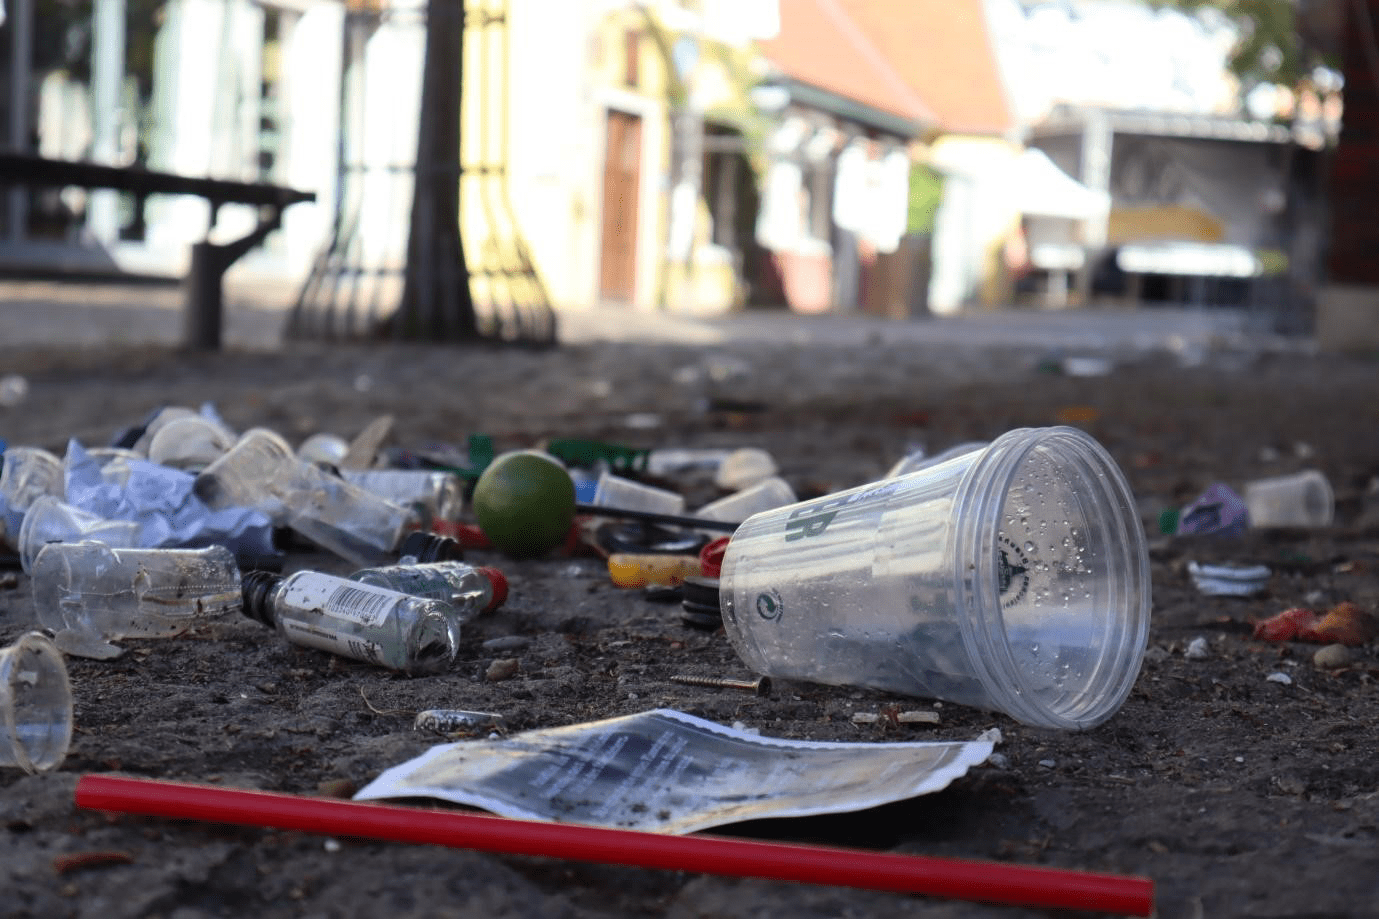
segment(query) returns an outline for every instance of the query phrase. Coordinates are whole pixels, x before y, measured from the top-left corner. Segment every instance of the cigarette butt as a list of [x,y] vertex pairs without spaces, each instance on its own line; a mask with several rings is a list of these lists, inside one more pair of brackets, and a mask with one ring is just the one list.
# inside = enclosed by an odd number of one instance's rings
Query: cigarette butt
[[912,724],[938,724],[940,721],[939,713],[933,711],[915,710],[901,712],[897,714],[896,719],[899,723]]

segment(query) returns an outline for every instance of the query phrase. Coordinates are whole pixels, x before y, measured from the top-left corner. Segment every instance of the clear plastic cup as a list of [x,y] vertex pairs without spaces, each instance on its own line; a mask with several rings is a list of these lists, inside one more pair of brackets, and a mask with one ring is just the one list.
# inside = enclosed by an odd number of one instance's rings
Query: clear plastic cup
[[40,632],[30,632],[21,636],[11,645],[0,650],[0,766],[16,767],[31,774],[56,768],[66,756],[72,735],[73,707],[71,687],[63,656],[52,642]]
[[140,534],[140,523],[128,520],[112,520],[68,504],[50,495],[45,495],[34,502],[24,517],[15,548],[18,552],[23,570],[30,574],[39,551],[47,544],[58,542],[96,541],[114,547],[132,547],[138,545]]
[[683,514],[685,506],[684,496],[676,492],[649,485],[604,471],[600,474],[591,504],[601,507],[671,515]]
[[65,478],[63,461],[49,451],[35,447],[14,446],[4,450],[0,458],[0,543],[17,548],[18,534],[24,513],[42,496],[51,495],[60,498],[65,494]]
[[1322,527],[1331,525],[1334,517],[1334,495],[1327,477],[1318,470],[1310,469],[1291,474],[1255,480],[1245,484],[1243,497],[1249,514],[1250,524],[1255,527]]
[[754,515],[738,527],[725,552],[719,581],[726,635],[743,660],[762,675],[830,684],[864,686],[1003,712],[1026,724],[1084,730],[1105,721],[1122,705],[1137,678],[1146,645],[1150,612],[1150,574],[1143,528],[1126,479],[1104,448],[1079,429],[1055,427],[1011,431],[984,448],[916,472]]

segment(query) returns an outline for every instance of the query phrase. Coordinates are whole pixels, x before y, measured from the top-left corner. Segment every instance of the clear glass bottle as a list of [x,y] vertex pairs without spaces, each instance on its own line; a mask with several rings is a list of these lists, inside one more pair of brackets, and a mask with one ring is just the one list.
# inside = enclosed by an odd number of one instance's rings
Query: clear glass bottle
[[448,561],[407,563],[362,569],[349,575],[349,580],[390,589],[418,597],[441,600],[453,608],[462,622],[498,608],[507,599],[508,582],[500,570],[490,567],[476,567],[461,561]]
[[447,603],[305,569],[286,576],[256,570],[243,577],[243,611],[251,618],[277,629],[287,640],[298,644],[415,675],[435,674],[448,670],[458,651],[460,617]]
[[35,611],[41,624],[55,633],[57,644],[65,653],[107,660],[123,652],[111,641],[122,638],[161,638],[177,636],[199,623],[240,608],[242,596],[240,573],[233,554],[221,545],[197,549],[173,548],[123,548],[92,541],[48,543],[38,551],[31,570]]

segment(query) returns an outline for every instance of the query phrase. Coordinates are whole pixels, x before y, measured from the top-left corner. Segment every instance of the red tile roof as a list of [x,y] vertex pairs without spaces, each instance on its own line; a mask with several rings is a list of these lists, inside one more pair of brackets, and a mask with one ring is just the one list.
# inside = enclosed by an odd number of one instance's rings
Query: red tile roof
[[1002,134],[1012,122],[999,74],[981,0],[780,0],[781,32],[776,38],[760,43],[765,57],[786,76],[896,115],[955,133]]

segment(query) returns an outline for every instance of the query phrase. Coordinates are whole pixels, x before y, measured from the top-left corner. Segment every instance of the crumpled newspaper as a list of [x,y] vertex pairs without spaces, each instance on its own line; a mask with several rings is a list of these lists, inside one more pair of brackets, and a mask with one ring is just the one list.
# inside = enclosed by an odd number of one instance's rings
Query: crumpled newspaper
[[506,816],[680,834],[738,821],[855,811],[940,790],[992,755],[997,734],[993,731],[976,740],[887,743],[823,742],[766,738],[665,708],[583,724],[529,731],[509,737],[438,745],[413,760],[386,770],[354,796],[356,800],[430,796]]

